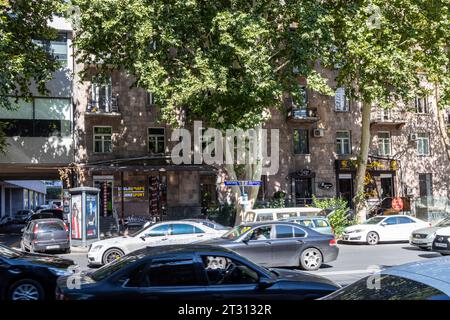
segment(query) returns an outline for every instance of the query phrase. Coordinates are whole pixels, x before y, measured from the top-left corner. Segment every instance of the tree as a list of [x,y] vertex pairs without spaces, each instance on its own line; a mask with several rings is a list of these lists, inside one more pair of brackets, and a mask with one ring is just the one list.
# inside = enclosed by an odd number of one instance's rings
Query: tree
[[450,41],[449,2],[437,0],[430,1],[418,0],[396,0],[390,1],[376,0],[336,1],[327,2],[333,12],[333,31],[335,50],[335,64],[339,70],[338,84],[347,88],[353,99],[360,102],[362,110],[362,130],[360,150],[357,162],[356,192],[355,203],[359,218],[364,220],[364,184],[370,139],[370,119],[372,107],[383,108],[394,108],[400,103],[406,104],[416,96],[426,94],[429,88],[424,88],[424,81],[439,86],[439,99],[441,107],[448,105],[450,95],[449,50]]
[[[269,108],[282,106],[283,92],[297,92],[298,77],[307,78],[309,88],[324,93],[331,93],[324,79],[315,70],[315,63],[319,58],[326,61],[331,50],[331,34],[328,28],[330,19],[321,2],[310,0],[299,1],[197,0],[156,0],[152,1],[136,0],[73,0],[74,4],[80,7],[80,15],[74,41],[78,61],[85,64],[85,72],[91,66],[96,66],[100,75],[107,76],[112,69],[121,70],[135,78],[135,85],[154,93],[162,111],[162,120],[177,127],[180,109],[184,110],[188,120],[201,119],[207,126],[224,130],[232,128],[239,129],[260,128],[266,122]],[[257,161],[252,165],[241,166],[227,165],[226,169],[230,179],[237,179],[240,171],[253,180],[260,180],[262,161]],[[259,188],[255,187],[250,190],[249,199],[253,204]],[[235,197],[239,199],[240,189],[234,186]],[[243,216],[241,212],[235,216],[238,224]]]
[[[29,99],[32,94],[29,87],[34,83],[41,94],[47,94],[45,85],[59,65],[44,49],[35,44],[32,40],[55,40],[57,36],[57,31],[48,26],[48,21],[52,19],[54,14],[60,14],[64,7],[62,1],[50,0],[0,0],[0,109],[15,109],[15,104],[9,97],[13,97],[17,102],[18,97]],[[4,150],[6,142],[4,133],[0,123],[0,151]]]

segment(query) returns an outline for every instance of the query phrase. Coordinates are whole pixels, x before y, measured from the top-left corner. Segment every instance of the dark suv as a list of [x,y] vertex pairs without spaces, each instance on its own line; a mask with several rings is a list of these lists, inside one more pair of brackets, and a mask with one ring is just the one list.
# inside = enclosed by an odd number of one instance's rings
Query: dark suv
[[43,252],[56,250],[68,253],[70,252],[70,241],[68,227],[61,219],[50,218],[52,219],[39,219],[30,221],[24,229],[22,229],[23,232],[21,244],[21,249],[25,251],[35,252],[38,251]]

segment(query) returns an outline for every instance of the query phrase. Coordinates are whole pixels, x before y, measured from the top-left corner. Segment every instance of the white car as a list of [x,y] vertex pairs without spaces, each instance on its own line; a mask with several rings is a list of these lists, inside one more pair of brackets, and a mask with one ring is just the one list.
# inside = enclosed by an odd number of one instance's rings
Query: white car
[[375,245],[381,241],[409,241],[410,236],[413,231],[422,228],[431,226],[431,224],[422,220],[410,216],[402,215],[392,215],[388,216],[377,216],[370,219],[361,224],[355,225],[345,228],[342,237],[343,240],[347,242],[363,242],[371,245]]
[[220,237],[228,230],[216,230],[200,223],[189,221],[168,221],[150,225],[152,226],[146,226],[132,235],[112,238],[98,241],[93,243],[89,248],[88,255],[87,253],[89,265],[102,265],[113,261],[130,252],[149,246],[154,246],[191,243]]

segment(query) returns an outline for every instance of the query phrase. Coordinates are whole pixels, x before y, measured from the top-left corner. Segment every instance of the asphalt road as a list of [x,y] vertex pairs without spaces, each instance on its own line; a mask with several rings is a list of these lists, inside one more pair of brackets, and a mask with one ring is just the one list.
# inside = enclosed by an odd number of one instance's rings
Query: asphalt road
[[[311,273],[324,276],[342,285],[346,285],[373,273],[374,272],[388,267],[410,262],[426,259],[440,257],[440,254],[427,251],[418,250],[407,243],[392,243],[388,244],[380,244],[375,246],[352,244],[338,244],[340,251],[337,260],[322,266],[320,270],[312,272]],[[19,248],[20,238],[20,228],[17,230],[0,230],[0,243],[13,247]],[[73,260],[83,270],[88,270],[86,252],[78,250],[74,250],[69,254],[57,254]]]

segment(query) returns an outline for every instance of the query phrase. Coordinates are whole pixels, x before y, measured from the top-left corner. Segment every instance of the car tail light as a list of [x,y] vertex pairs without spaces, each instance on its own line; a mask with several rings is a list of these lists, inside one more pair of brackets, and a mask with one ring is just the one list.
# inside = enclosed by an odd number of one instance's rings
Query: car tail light
[[39,227],[38,229],[38,224],[36,224],[33,229],[33,233],[36,234],[38,233]]
[[66,232],[68,232],[69,231],[68,226],[65,222],[64,225],[64,227]]
[[335,240],[334,238],[330,240],[329,243],[330,246],[334,246],[337,245],[336,238]]

